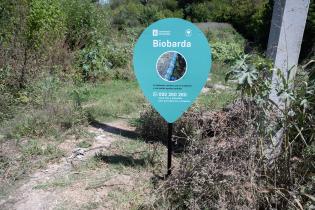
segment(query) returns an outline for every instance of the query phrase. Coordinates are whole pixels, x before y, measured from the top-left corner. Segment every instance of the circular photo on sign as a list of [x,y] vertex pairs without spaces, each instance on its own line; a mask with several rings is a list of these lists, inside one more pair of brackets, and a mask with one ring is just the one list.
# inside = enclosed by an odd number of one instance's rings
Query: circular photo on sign
[[159,57],[157,61],[156,68],[157,72],[159,75],[163,80],[173,82],[181,79],[185,74],[187,69],[187,65],[186,60],[183,55],[178,52],[174,51],[168,51],[159,56]]

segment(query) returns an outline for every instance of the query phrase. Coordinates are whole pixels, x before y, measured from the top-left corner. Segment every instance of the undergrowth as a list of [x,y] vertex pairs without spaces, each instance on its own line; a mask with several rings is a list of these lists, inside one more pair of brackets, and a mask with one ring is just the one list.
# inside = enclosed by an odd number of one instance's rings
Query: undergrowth
[[[151,200],[143,204],[143,209],[298,209],[312,209],[314,205],[314,144],[313,131],[314,121],[307,121],[314,118],[313,106],[314,92],[313,67],[304,66],[289,70],[287,77],[276,69],[269,69],[270,64],[262,59],[245,56],[233,66],[228,74],[227,79],[237,80],[237,88],[241,93],[242,98],[220,111],[204,113],[196,118],[187,119],[197,123],[193,133],[185,139],[187,143],[180,163],[170,178],[160,184]],[[278,96],[284,104],[282,108],[269,99],[272,71],[279,76]],[[295,89],[290,88],[294,82]],[[302,124],[301,119],[305,119]],[[175,132],[174,141],[177,134]]]

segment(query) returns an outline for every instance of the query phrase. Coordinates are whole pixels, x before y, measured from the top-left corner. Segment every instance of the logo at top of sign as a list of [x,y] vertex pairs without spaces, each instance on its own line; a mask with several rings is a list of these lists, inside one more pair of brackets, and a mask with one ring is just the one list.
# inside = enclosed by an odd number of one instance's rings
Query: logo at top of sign
[[153,29],[152,32],[153,37],[154,36],[158,36],[158,30],[157,29]]
[[148,100],[167,122],[171,123],[177,120],[191,105],[196,99],[207,80],[211,66],[211,50],[207,39],[199,28],[195,25],[185,20],[174,18],[166,18],[149,25],[140,36],[134,48],[133,60],[136,77],[144,94]]
[[188,29],[185,31],[186,37],[191,37],[192,35],[192,30],[190,29]]
[[152,32],[152,36],[156,37],[159,36],[170,36],[171,35],[171,31],[167,30],[166,31],[164,30],[153,29]]

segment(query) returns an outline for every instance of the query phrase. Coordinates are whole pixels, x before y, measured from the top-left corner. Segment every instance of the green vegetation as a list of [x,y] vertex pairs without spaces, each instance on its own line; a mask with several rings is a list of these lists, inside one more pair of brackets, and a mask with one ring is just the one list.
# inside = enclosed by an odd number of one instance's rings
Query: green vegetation
[[[310,47],[310,43],[314,43],[314,3],[311,4],[303,45],[302,66],[290,71],[289,78],[278,72],[262,54],[267,41],[273,0],[200,0],[196,1],[176,0],[112,0],[110,4],[101,6],[93,0],[0,0],[0,141],[2,149],[0,153],[1,201],[17,185],[36,169],[43,169],[51,162],[58,162],[64,156],[68,157],[76,146],[86,151],[95,149],[91,131],[109,132],[107,123],[118,119],[128,121],[137,127],[137,132],[145,139],[121,139],[99,153],[80,162],[71,161],[72,171],[32,187],[36,190],[68,189],[77,185],[86,191],[100,189],[105,185],[110,188],[107,199],[69,206],[66,199],[59,208],[89,209],[114,207],[121,209],[142,207],[146,209],[151,208],[207,209],[220,208],[234,209],[255,208],[312,208],[314,188],[314,91],[314,47]],[[212,48],[213,58],[212,72],[202,93],[194,105],[174,126],[174,147],[179,154],[175,159],[174,175],[165,181],[158,181],[156,176],[164,173],[166,150],[160,142],[166,143],[167,127],[165,121],[148,105],[137,84],[132,67],[132,57],[134,44],[144,28],[153,22],[165,17],[179,17],[195,22],[205,33]],[[285,100],[285,109],[280,113],[277,106],[268,100],[271,88],[271,76],[274,72],[280,75],[281,81],[279,86],[280,96]],[[270,161],[266,154],[279,128],[283,128],[283,143],[279,148],[275,161]],[[132,179],[137,185],[115,182],[119,174]],[[100,144],[109,139],[106,135]]]
[[77,144],[78,147],[83,148],[88,148],[92,146],[93,145],[89,142],[85,140],[81,141]]
[[[156,193],[160,195],[153,203],[147,204],[148,207],[157,208],[162,205],[166,210],[175,206],[181,209],[191,209],[197,207],[201,209],[214,208],[231,208],[242,209],[247,208],[256,209],[277,206],[281,208],[294,208],[298,205],[309,209],[313,202],[310,196],[314,189],[314,176],[310,174],[315,170],[314,164],[309,161],[315,156],[313,152],[314,144],[314,97],[314,79],[311,75],[315,68],[308,66],[301,67],[297,69],[291,69],[286,77],[279,69],[273,69],[271,63],[256,55],[243,55],[235,64],[227,74],[226,80],[232,79],[237,81],[237,88],[242,96],[240,100],[223,110],[209,115],[202,115],[202,125],[197,132],[191,132],[190,141],[181,160],[180,166],[172,178],[166,181],[163,188]],[[269,99],[271,88],[271,76],[273,72],[278,74],[280,78],[280,83],[278,87],[279,95],[284,102],[284,108],[279,107]],[[270,152],[270,141],[276,142],[276,133],[283,132],[283,145],[275,156]],[[196,117],[199,113],[191,109],[191,115]],[[281,110],[281,117],[277,117],[277,111]],[[300,161],[298,163],[294,162],[295,157]],[[285,195],[286,191],[291,193]],[[295,88],[291,88],[294,83]],[[276,188],[281,185],[281,189]],[[208,135],[204,135],[205,131]]]
[[[102,206],[109,205],[119,208],[135,208],[144,202],[145,196],[149,189],[152,188],[150,178],[147,174],[151,174],[152,172],[159,174],[163,173],[165,162],[166,149],[160,143],[148,144],[144,141],[140,139],[123,139],[122,141],[113,143],[109,149],[77,164],[70,174],[63,175],[60,177],[40,183],[33,188],[36,190],[71,189],[84,182],[84,191],[90,191],[99,190],[107,186],[108,193],[107,198],[98,203],[90,201],[84,205],[83,210],[87,206]],[[62,207],[68,208],[69,204],[75,205],[75,201],[71,201],[66,204],[62,204]]]
[[145,101],[144,97],[140,91],[138,84],[134,81],[113,80],[111,81],[106,81],[102,84],[95,85],[93,84],[87,84],[80,87],[76,89],[81,104],[92,119],[95,119],[99,121],[106,121],[116,119],[120,117],[125,117],[130,114],[137,112],[141,109],[141,106]]

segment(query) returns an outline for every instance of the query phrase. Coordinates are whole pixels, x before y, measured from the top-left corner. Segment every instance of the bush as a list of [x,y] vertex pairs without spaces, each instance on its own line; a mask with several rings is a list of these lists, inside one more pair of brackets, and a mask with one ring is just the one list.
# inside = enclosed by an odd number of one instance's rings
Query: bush
[[[238,61],[229,74],[234,79],[238,79],[238,88],[244,93],[242,98],[219,112],[213,112],[207,115],[198,116],[194,121],[199,122],[202,118],[204,123],[198,125],[192,133],[183,154],[182,159],[173,173],[156,192],[154,202],[143,206],[147,208],[183,209],[267,209],[275,207],[283,209],[293,209],[299,206],[303,208],[311,208],[313,199],[310,195],[314,192],[314,180],[312,174],[315,170],[314,164],[310,164],[314,157],[314,113],[313,104],[315,100],[314,93],[314,85],[311,74],[301,68],[298,75],[293,81],[295,70],[290,70],[287,77],[278,72],[280,83],[278,87],[279,95],[284,101],[285,108],[277,119],[277,110],[269,98],[272,72],[277,70],[271,70],[270,63],[259,56],[246,57]],[[268,155],[268,148],[274,147],[274,140],[270,138],[279,127],[284,128],[284,137],[278,153],[270,159]],[[292,81],[296,86],[292,90]],[[204,135],[206,129],[208,135]],[[147,127],[151,132],[152,128]]]
[[227,0],[211,0],[191,1],[179,0],[179,6],[184,10],[184,17],[194,22],[214,21],[221,22],[227,22],[232,23],[235,28],[243,34],[246,38],[264,46],[266,45],[268,38],[268,33],[264,33],[269,30],[271,20],[272,10],[272,5],[271,1],[267,0],[233,0],[235,1]]
[[255,182],[257,181],[255,175],[256,166],[252,155],[244,138],[244,142],[232,143],[226,140],[224,147],[217,144],[210,144],[210,142],[199,141],[197,145],[193,143],[181,160],[179,169],[174,174],[165,184],[163,189],[159,192],[162,197],[154,204],[157,206],[168,206],[168,209],[257,209],[258,205],[256,194],[258,190]]
[[105,56],[106,54],[106,49],[103,47],[101,42],[99,41],[95,47],[86,48],[80,51],[78,62],[82,72],[82,77],[84,81],[91,80],[91,79],[95,80],[97,78],[99,79],[106,78],[108,74],[109,69],[113,66],[112,65]]
[[238,57],[239,58],[231,68],[230,72],[226,73],[226,80],[232,80],[237,81],[237,90],[240,90],[243,97],[245,96],[252,97],[257,97],[257,103],[259,103],[259,100],[267,100],[271,89],[272,64],[269,60],[263,58],[258,55],[243,55]]
[[[143,138],[150,142],[161,142],[167,145],[167,122],[151,107],[146,107],[143,112],[140,113],[140,117],[137,124],[137,130]],[[179,151],[183,149],[187,142],[187,141],[201,125],[205,123],[202,116],[205,112],[200,110],[194,107],[187,112],[178,120],[174,124],[173,132],[174,138],[173,138],[175,146],[175,150]],[[207,130],[203,130],[203,135],[207,135]]]
[[214,61],[217,61],[225,63],[233,64],[239,58],[244,54],[244,47],[236,43],[218,42],[211,44],[212,50],[212,54]]
[[81,70],[82,76],[84,81],[91,80],[103,80],[112,78],[129,80],[129,79],[133,78],[133,74],[130,65],[129,67],[132,54],[133,43],[128,43],[124,40],[121,44],[117,39],[117,42],[107,42],[107,44],[100,40],[98,40],[95,44],[80,51],[78,58],[78,65]]
[[65,15],[62,11],[62,6],[60,1],[48,0],[49,1],[37,0],[31,0],[29,7],[29,13],[27,19],[27,24],[26,28],[27,28],[26,34],[27,48],[32,49],[36,49],[44,44],[47,45],[47,41],[51,45],[55,43],[55,41],[60,39],[63,36],[64,30]]
[[66,16],[66,42],[71,49],[82,48],[91,42],[96,29],[98,19],[96,5],[89,0],[62,0],[63,9]]
[[140,23],[139,19],[143,10],[143,6],[144,7],[141,3],[129,2],[127,4],[123,4],[121,5],[117,8],[115,10],[113,13],[113,25],[117,26],[120,30],[125,28],[128,27],[135,27],[140,25]]
[[[259,205],[259,198],[257,195],[259,189],[257,185],[258,179],[255,172],[257,171],[259,163],[255,157],[256,139],[251,138],[257,134],[251,122],[255,115],[248,112],[249,105],[256,111],[254,104],[245,103],[240,100],[232,104],[224,110],[202,115],[203,119],[207,119],[190,138],[188,146],[185,150],[178,166],[173,173],[162,185],[156,192],[157,198],[152,206],[158,209],[162,206],[166,209],[256,209]],[[202,134],[204,130],[208,131],[207,137]]]
[[267,0],[237,0],[228,5],[232,8],[227,9],[230,13],[229,18],[225,20],[232,23],[235,28],[246,38],[260,45],[264,48],[266,47],[268,41],[268,37],[269,33],[272,14],[273,1]]
[[[155,111],[152,107],[148,106],[149,107],[144,108],[144,111],[140,113],[140,117],[137,124],[137,131],[145,139],[150,142],[161,142],[167,145],[167,122],[161,117],[159,113]],[[186,143],[188,135],[192,134],[193,129],[191,128],[196,127],[196,123],[195,119],[188,120],[183,115],[174,125],[173,132],[174,136],[181,138],[177,143],[181,146],[176,148],[183,147]],[[180,127],[179,123],[185,126],[186,127]],[[187,123],[182,123],[184,121]]]
[[[314,1],[310,1],[309,11],[308,12],[308,16],[304,33],[303,39],[300,56],[299,58],[300,60],[301,61],[305,59],[310,59],[315,56],[315,3]],[[311,45],[309,44],[314,43]]]
[[64,35],[64,24],[65,16],[61,9],[61,1],[51,1],[35,0],[27,1],[17,0],[19,1],[4,4],[4,10],[6,10],[7,16],[1,17],[1,30],[2,40],[0,50],[0,68],[11,66],[10,77],[4,80],[9,81],[6,85],[16,89],[21,88],[25,88],[29,83],[33,79],[42,72],[43,63],[45,63],[46,70],[48,65],[47,58],[48,56],[50,59],[50,54],[61,41]]
[[196,22],[205,22],[212,21],[225,22],[227,21],[230,14],[230,7],[223,1],[218,2],[214,1],[211,2],[195,3],[194,3],[189,7],[188,7],[190,11],[190,17],[191,21]]
[[138,1],[129,1],[124,4],[122,4],[115,2],[112,4],[112,8],[116,8],[114,10],[113,24],[119,28],[117,29],[125,29],[128,27],[136,27],[142,25],[146,26],[160,19],[171,17],[175,17],[182,18],[183,14],[182,10],[176,9],[176,1],[167,1],[150,1],[147,3],[142,4]]
[[10,66],[6,66],[0,69],[0,93],[1,97],[0,104],[0,123],[3,121],[12,117],[14,113],[14,107],[13,109],[15,102],[14,96],[12,93],[13,91],[9,89],[10,85],[9,85],[11,81],[10,80],[10,76],[12,70]]
[[19,102],[13,107],[16,112],[12,117],[13,118],[2,123],[1,133],[5,134],[9,138],[18,139],[25,136],[32,137],[52,136],[58,138],[62,135],[61,134],[77,127],[87,122],[87,119],[83,111],[72,99],[67,91],[61,89],[63,83],[56,78],[52,77],[44,78],[41,83],[34,84],[27,89],[19,92],[19,96],[14,99]]
[[243,55],[244,55],[245,43],[245,39],[231,27],[232,28],[219,29],[221,28],[214,29],[210,29],[210,28],[205,30],[206,35],[210,43],[212,48],[212,52],[213,60],[232,65]]
[[[226,122],[232,128],[230,133],[235,133],[239,132],[237,126],[235,129],[230,125],[233,124],[242,123],[242,119],[238,119],[241,111],[244,111],[243,105],[240,101],[232,105],[221,113],[207,111],[199,108],[200,107],[193,107],[188,110],[181,118],[174,123],[173,134],[173,138],[176,151],[182,151],[189,142],[189,139],[197,135],[203,139],[215,136],[223,132],[227,125]],[[137,124],[137,130],[143,138],[150,142],[151,141],[155,142],[156,141],[163,142],[165,145],[167,142],[167,123],[152,107],[147,107],[141,112],[139,120]],[[245,114],[243,117],[247,115]]]
[[[293,68],[288,71],[288,75],[284,75],[279,69],[270,69],[269,64],[262,60],[251,59],[247,60],[246,59],[240,62],[246,65],[232,70],[232,75],[239,79],[239,89],[241,89],[244,95],[248,97],[256,103],[261,111],[256,122],[262,139],[264,139],[263,146],[263,150],[260,154],[267,164],[265,172],[271,179],[263,179],[263,185],[278,186],[283,187],[283,190],[269,190],[265,197],[264,202],[274,206],[276,202],[282,208],[289,208],[296,204],[308,207],[310,203],[308,193],[315,188],[308,187],[315,183],[311,176],[305,176],[306,171],[315,171],[314,165],[310,164],[309,157],[313,156],[312,151],[305,155],[305,151],[311,151],[315,141],[314,136],[314,113],[313,104],[315,100],[315,87],[314,82],[309,72],[305,71],[305,67]],[[271,88],[271,75],[275,72],[279,78],[279,84],[275,87],[280,99],[283,104],[283,108],[279,107],[269,99]],[[283,128],[283,135],[280,140],[281,143],[279,147],[274,146],[274,137],[279,128]],[[249,72],[248,64],[252,66],[255,70]],[[249,78],[253,71],[255,71],[255,77]],[[280,198],[278,196],[283,193],[284,197]],[[273,151],[270,155],[270,147]],[[296,75],[297,69],[299,73]]]

